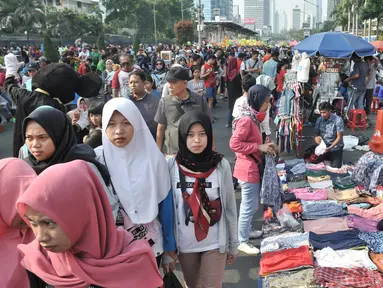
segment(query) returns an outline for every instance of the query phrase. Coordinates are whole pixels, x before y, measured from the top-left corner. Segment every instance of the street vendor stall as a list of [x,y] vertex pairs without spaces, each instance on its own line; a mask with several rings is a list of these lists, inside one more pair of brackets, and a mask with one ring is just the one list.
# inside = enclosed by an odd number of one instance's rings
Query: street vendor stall
[[354,35],[340,32],[325,32],[321,33],[315,34],[307,38],[293,48],[301,53],[306,52],[310,57],[319,56],[323,56],[329,65],[325,68],[319,79],[318,88],[314,90],[313,99],[313,112],[321,102],[328,101],[332,103],[337,99],[342,101],[343,97],[339,97],[338,92],[340,81],[339,75],[341,66],[355,53],[358,57],[372,56],[376,51],[374,46],[361,38]]

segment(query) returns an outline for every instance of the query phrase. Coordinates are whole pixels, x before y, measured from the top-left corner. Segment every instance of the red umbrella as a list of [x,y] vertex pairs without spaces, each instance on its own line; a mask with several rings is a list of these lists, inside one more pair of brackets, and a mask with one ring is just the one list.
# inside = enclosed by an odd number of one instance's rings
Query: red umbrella
[[371,43],[378,51],[383,51],[383,40],[377,40]]
[[293,47],[297,45],[298,44],[300,43],[295,40],[293,40],[290,44],[291,47]]

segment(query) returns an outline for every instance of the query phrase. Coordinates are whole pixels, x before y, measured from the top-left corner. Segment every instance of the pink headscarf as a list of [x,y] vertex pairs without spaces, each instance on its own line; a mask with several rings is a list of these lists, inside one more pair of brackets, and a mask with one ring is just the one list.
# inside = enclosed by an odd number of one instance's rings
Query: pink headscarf
[[16,158],[7,158],[0,161],[0,287],[15,288],[22,288],[29,287],[29,282],[26,271],[20,264],[22,258],[17,249],[17,245],[21,243],[28,243],[35,239],[31,229],[26,229],[12,228],[11,225],[13,221],[18,214],[15,207],[17,199],[23,194],[36,176],[35,172],[26,162]]
[[162,282],[152,250],[147,241],[143,240],[138,240],[131,243],[134,239],[125,230],[116,228],[111,209],[106,193],[98,177],[87,163],[79,159],[68,163],[51,166],[39,175],[17,202],[17,210],[24,217],[27,205],[55,221],[69,237],[73,244],[71,249],[63,253],[54,253],[44,250],[35,239],[30,245],[19,245],[18,247],[24,256],[22,264],[27,269],[36,275],[48,284],[57,287],[86,287],[93,284],[99,286],[111,288],[116,287],[145,287],[152,288],[161,286]]

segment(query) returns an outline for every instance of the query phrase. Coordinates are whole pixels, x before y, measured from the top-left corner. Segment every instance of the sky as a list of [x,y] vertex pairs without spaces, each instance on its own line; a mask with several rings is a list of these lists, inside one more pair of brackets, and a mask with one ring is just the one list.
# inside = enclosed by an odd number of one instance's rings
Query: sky
[[[276,6],[278,11],[285,11],[289,19],[290,17],[291,19],[291,13],[293,8],[297,5],[303,10],[303,0],[275,0]],[[240,13],[243,20],[244,11],[244,7],[243,6],[244,0],[233,0],[233,5],[239,5],[240,7]],[[327,0],[321,0],[322,2],[322,17],[325,13],[326,15],[327,7]],[[306,13],[310,13],[310,9],[315,9],[315,6],[314,6],[310,4],[306,3],[305,6]],[[315,0],[309,0],[307,1],[315,3],[317,1]]]

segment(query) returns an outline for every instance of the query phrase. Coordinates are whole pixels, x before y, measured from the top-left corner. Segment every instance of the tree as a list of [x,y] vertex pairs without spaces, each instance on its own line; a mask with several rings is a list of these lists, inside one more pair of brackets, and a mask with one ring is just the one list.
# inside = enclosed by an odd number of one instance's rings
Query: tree
[[30,32],[35,32],[36,28],[41,28],[45,20],[44,17],[44,12],[42,8],[41,2],[38,0],[9,1],[4,0],[0,0],[0,18],[1,16],[0,26],[7,28],[13,32],[20,33],[24,33],[24,31],[27,31],[27,37]]
[[98,39],[97,40],[97,45],[98,49],[103,50],[104,50],[105,52],[106,48],[104,37],[104,32],[102,31],[99,35]]
[[380,21],[382,20],[383,16],[383,8],[382,1],[380,0],[368,0],[362,9],[360,15],[362,20],[375,19],[377,19],[377,35],[379,35],[379,31]]
[[59,55],[58,51],[54,45],[53,44],[50,38],[47,33],[44,36],[44,54],[48,60],[52,61],[53,62],[58,62],[59,60]]
[[[174,26],[181,18],[181,5],[180,0],[110,0],[104,0],[103,3],[107,11],[106,23],[113,21],[121,21],[120,28],[132,28],[137,29],[137,34],[138,34],[146,38],[149,36],[154,38],[154,9],[155,7],[157,30],[157,38],[172,36],[172,33]],[[192,19],[193,13],[193,8],[194,4],[193,0],[183,0],[184,14],[184,19]]]
[[101,18],[96,15],[90,15],[83,13],[78,13],[71,9],[66,8],[62,9],[58,9],[51,7],[48,11],[46,20],[47,26],[47,31],[50,35],[55,36],[72,36],[95,35],[99,35],[102,30],[102,23]]
[[177,43],[182,45],[189,41],[193,41],[194,39],[194,31],[193,22],[191,21],[179,21],[176,25],[175,23],[174,30],[176,35],[176,39]]
[[325,32],[332,31],[334,27],[335,22],[333,21],[326,21],[323,23],[323,27],[320,32]]

